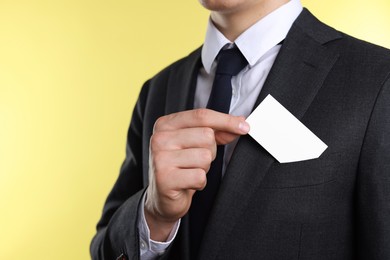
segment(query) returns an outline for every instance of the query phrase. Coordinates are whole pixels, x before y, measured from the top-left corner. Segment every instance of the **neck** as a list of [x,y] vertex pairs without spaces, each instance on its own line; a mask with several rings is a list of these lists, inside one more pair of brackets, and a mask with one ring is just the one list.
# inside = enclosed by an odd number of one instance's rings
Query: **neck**
[[258,3],[246,6],[236,10],[224,11],[215,11],[211,12],[211,19],[220,32],[229,40],[233,43],[237,38],[237,37],[254,24],[261,19],[281,6],[290,1],[288,0],[276,0],[274,1],[259,1]]

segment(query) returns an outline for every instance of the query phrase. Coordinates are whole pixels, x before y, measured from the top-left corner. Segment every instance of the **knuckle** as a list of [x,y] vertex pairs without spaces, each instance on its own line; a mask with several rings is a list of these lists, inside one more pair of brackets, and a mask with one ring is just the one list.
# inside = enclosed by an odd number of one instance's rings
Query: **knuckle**
[[166,158],[165,157],[165,153],[161,152],[155,152],[152,156],[152,166],[154,171],[154,175],[160,175],[161,171],[162,173],[164,168],[164,163]]
[[226,122],[226,127],[229,129],[234,129],[234,127],[236,124],[236,118],[233,116],[228,116]]
[[154,132],[161,131],[167,120],[167,116],[164,116],[160,117],[156,120],[153,128]]
[[201,109],[196,109],[194,112],[194,116],[196,121],[203,125],[205,122],[206,124],[209,115],[209,111],[208,110],[204,108],[199,108]]
[[213,155],[211,150],[207,149],[203,149],[201,153],[202,158],[207,164],[211,163],[213,159]]
[[207,127],[203,128],[203,135],[206,140],[207,143],[210,144],[214,143],[215,141],[215,134],[213,129],[212,128],[208,128]]
[[207,180],[206,173],[203,169],[199,168],[200,169],[196,169],[194,176],[194,187],[197,189],[201,190],[206,186]]
[[157,143],[156,138],[157,140],[156,135],[157,134],[153,134],[150,138],[150,149],[151,151],[155,151],[156,149]]
[[154,151],[159,149],[163,147],[164,147],[165,141],[165,134],[161,133],[162,132],[158,132],[156,133],[155,133],[151,136],[150,141],[151,150]]
[[212,157],[212,161],[216,158],[217,150],[217,146],[215,142],[211,148]]

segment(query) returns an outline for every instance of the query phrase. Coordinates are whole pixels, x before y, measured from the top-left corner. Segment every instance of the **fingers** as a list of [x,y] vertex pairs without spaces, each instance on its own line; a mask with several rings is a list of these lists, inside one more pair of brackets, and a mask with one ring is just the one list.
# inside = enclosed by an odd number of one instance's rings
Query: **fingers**
[[147,202],[149,206],[158,212],[158,222],[164,222],[159,218],[176,220],[184,215],[188,210],[191,203],[193,194],[197,190],[201,190],[205,187],[207,180],[206,175],[209,170],[211,163],[216,157],[217,144],[227,144],[234,140],[237,136],[249,133],[249,125],[245,122],[245,118],[226,114],[207,109],[199,109],[176,113],[159,118],[155,124],[153,134],[150,140],[149,172],[150,176],[150,184],[148,188]]
[[202,171],[208,172],[210,165],[214,158],[212,153],[209,149],[201,148],[193,148],[189,149],[180,150],[164,151],[158,151],[154,153],[154,162],[156,174],[164,173],[172,170],[169,169],[188,169],[192,168],[194,169],[198,168],[204,170]]
[[186,128],[203,127],[208,127],[213,129],[217,131],[221,131],[239,135],[246,134],[249,132],[249,127],[248,123],[246,123],[244,118],[214,111],[209,109],[196,109],[194,110],[184,111],[161,117],[156,122],[154,128],[155,131],[170,131],[178,129]]
[[210,128],[199,128],[189,128],[181,129],[173,131],[164,131],[156,132],[151,138],[151,147],[152,151],[169,150],[176,150],[192,148],[208,148],[213,154],[213,158],[215,157],[216,149],[216,141],[214,131]]
[[207,182],[206,173],[204,170],[197,168],[193,169],[177,169],[173,172],[171,173],[173,177],[169,183],[166,186],[167,189],[172,190],[180,191],[185,190],[203,190],[206,185]]

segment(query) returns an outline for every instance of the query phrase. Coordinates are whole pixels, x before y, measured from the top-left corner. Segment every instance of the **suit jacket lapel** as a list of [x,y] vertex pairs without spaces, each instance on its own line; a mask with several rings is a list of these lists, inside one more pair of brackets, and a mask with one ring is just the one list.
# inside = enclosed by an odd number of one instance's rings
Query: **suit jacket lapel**
[[197,77],[201,63],[200,55],[201,51],[201,48],[199,48],[188,56],[185,64],[181,66],[177,66],[173,69],[168,81],[167,88],[166,107],[165,114],[169,114],[193,108],[194,99]]
[[[340,34],[322,24],[311,15],[308,11],[304,10],[294,24],[285,40],[278,56],[254,107],[256,107],[269,93],[299,119],[303,117],[322,85],[327,75],[338,58],[338,54],[331,52],[322,44],[340,38]],[[212,212],[209,221],[202,244],[199,259],[215,259],[225,240],[229,238],[229,234],[238,218],[242,217],[242,213],[248,205],[250,198],[259,186],[269,168],[275,161],[273,157],[249,136],[243,136],[239,140],[224,177]]]

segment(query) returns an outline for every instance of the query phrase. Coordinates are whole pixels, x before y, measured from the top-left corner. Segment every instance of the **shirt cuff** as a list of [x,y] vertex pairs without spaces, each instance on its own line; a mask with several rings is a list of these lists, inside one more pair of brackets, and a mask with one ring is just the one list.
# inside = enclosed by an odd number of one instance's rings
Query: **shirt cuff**
[[140,242],[140,250],[141,256],[145,255],[152,256],[157,256],[162,255],[175,238],[177,234],[178,230],[180,226],[181,218],[176,222],[167,239],[168,240],[164,242],[156,241],[150,239],[150,231],[145,218],[144,209],[145,201],[146,197],[146,193],[145,193],[140,204],[139,213],[139,219],[138,223]]

